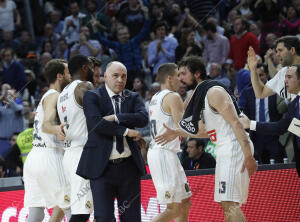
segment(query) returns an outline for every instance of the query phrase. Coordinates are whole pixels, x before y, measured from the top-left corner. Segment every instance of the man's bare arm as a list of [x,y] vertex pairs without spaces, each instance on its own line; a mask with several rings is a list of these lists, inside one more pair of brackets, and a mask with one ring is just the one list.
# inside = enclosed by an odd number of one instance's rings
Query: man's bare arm
[[223,89],[219,87],[214,87],[209,89],[207,94],[209,103],[211,107],[217,111],[232,128],[235,135],[238,141],[241,146],[243,154],[244,154],[245,160],[244,164],[247,169],[250,177],[257,169],[256,163],[251,152],[250,142],[236,112],[234,105],[230,97],[227,92]]
[[59,94],[60,93],[53,93],[45,98],[42,105],[43,105],[44,113],[44,118],[42,126],[42,130],[44,133],[53,134],[57,136],[59,140],[63,141],[65,139],[65,135],[63,129],[63,128],[65,125],[66,124],[57,125],[55,122],[55,121],[57,117],[57,102]]
[[84,82],[79,83],[76,87],[74,91],[75,98],[77,103],[81,106],[83,106],[83,99],[84,93],[88,90],[90,90],[94,88],[92,83],[88,81],[84,81]]
[[250,70],[251,76],[251,81],[255,94],[256,98],[264,98],[276,94],[272,90],[262,83],[256,71],[257,67],[258,59],[256,58],[256,54],[253,48],[251,47],[249,47],[248,54],[248,65]]

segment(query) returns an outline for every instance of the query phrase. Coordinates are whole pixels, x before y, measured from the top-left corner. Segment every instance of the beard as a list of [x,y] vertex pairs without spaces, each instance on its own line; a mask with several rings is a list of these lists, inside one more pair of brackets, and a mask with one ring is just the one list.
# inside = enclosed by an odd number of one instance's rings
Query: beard
[[186,84],[186,89],[187,91],[195,89],[197,85],[197,82],[195,78],[194,78],[191,84]]
[[86,81],[88,81],[92,83],[93,83],[93,75],[94,75],[93,71],[89,69],[87,75]]

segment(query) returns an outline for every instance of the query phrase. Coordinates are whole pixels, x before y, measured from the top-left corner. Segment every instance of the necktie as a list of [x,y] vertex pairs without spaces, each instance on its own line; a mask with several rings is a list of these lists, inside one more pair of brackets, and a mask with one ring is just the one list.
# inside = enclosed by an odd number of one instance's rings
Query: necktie
[[[124,150],[123,140],[123,136],[116,136],[116,147],[117,151],[121,154]],[[113,98],[115,107],[115,114],[119,114],[120,112],[120,95],[115,95],[111,98]]]
[[259,122],[265,122],[265,106],[264,99],[260,99],[259,108]]

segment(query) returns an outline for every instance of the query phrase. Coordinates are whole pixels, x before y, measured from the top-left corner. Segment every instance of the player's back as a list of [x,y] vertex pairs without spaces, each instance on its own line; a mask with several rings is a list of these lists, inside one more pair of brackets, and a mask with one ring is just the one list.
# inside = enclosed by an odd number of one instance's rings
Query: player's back
[[83,82],[79,80],[75,80],[67,86],[64,89],[59,96],[57,104],[57,109],[60,120],[63,123],[67,123],[64,129],[66,137],[64,147],[67,148],[71,147],[84,146],[87,140],[87,134],[88,136],[87,130],[86,121],[83,110],[83,107],[78,104],[75,97],[75,90],[79,83]]
[[42,126],[44,118],[44,115],[43,102],[46,97],[54,93],[58,93],[57,91],[53,89],[49,89],[43,96],[40,101],[38,105],[37,109],[35,113],[34,124],[33,129],[34,127],[33,134],[33,148],[38,147],[36,148],[41,148],[45,147],[50,148],[61,148],[63,145],[61,141],[60,142],[56,136],[57,135],[45,133],[42,130]]
[[180,141],[179,137],[175,139],[167,144],[163,146],[160,145],[155,142],[154,139],[156,135],[160,135],[166,130],[163,125],[164,123],[169,127],[174,129],[177,128],[177,127],[173,120],[172,115],[168,113],[163,110],[163,101],[167,94],[172,93],[174,93],[171,91],[166,89],[156,93],[152,98],[149,107],[150,120],[151,128],[151,134],[152,140],[150,145],[151,147],[168,149],[177,152],[181,151],[180,150]]

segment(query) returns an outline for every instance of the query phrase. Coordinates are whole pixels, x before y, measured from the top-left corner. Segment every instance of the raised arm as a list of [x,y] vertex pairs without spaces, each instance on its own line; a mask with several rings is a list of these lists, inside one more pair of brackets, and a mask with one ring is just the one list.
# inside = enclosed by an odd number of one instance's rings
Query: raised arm
[[211,107],[217,111],[232,128],[235,135],[240,145],[245,158],[244,165],[248,169],[249,176],[253,175],[256,170],[257,170],[257,166],[255,161],[251,152],[250,142],[236,112],[234,105],[230,97],[227,92],[223,89],[219,87],[214,87],[210,89],[207,94],[208,100]]
[[255,94],[256,98],[264,98],[275,94],[275,92],[273,91],[265,85],[263,84],[258,75],[256,71],[257,67],[258,59],[256,58],[256,54],[253,48],[251,47],[249,47],[248,54],[248,65],[250,70],[251,76],[251,81]]
[[65,137],[65,132],[64,134],[63,127],[66,125],[64,124],[59,125],[55,123],[55,122],[57,118],[57,102],[59,94],[60,93],[55,93],[51,94],[45,98],[42,105],[44,110],[44,118],[42,126],[42,131],[45,133],[52,134],[56,135],[59,140],[64,141]]

